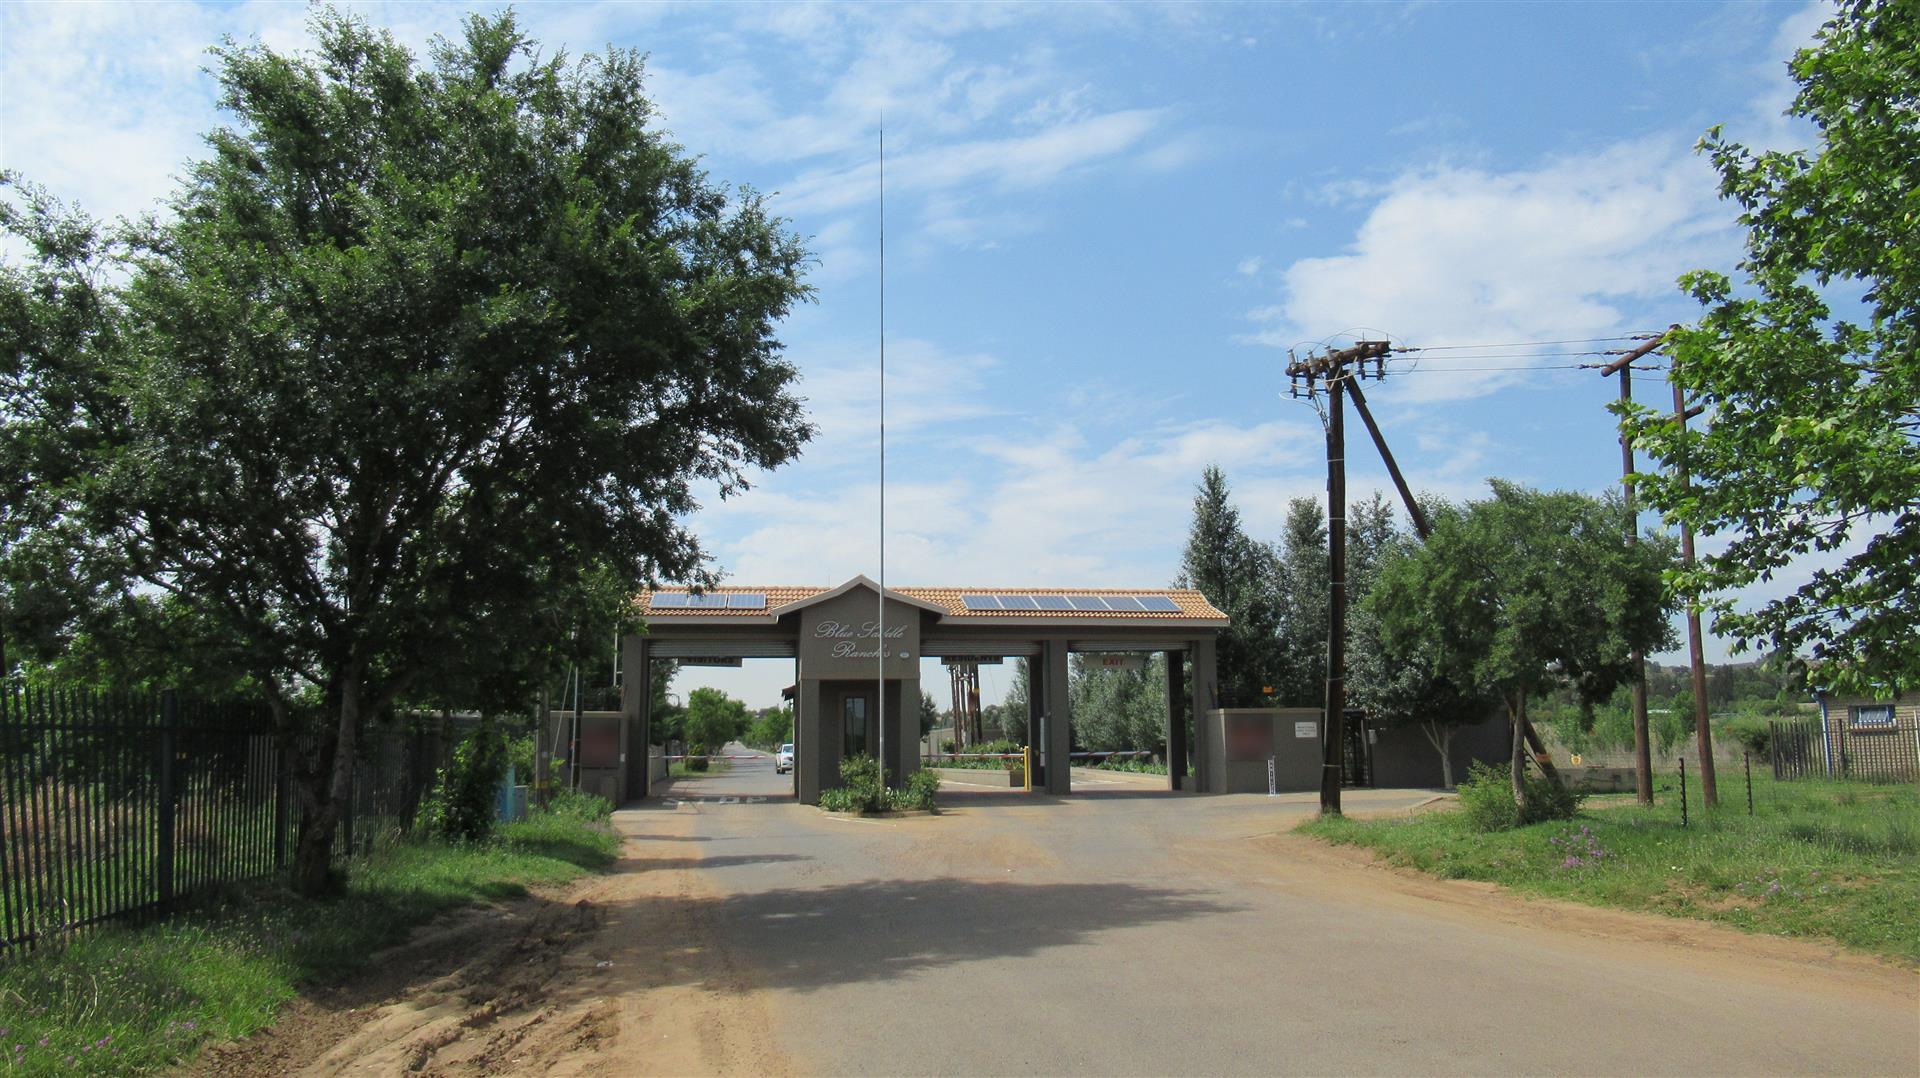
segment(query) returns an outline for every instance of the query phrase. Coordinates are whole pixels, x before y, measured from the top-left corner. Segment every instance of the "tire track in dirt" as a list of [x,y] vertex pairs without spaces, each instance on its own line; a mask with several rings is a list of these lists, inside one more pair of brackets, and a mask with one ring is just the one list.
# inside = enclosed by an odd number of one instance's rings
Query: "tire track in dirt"
[[[385,1075],[617,1075],[737,1073],[788,1074],[794,1068],[771,1041],[769,1006],[754,973],[720,944],[714,891],[699,878],[697,851],[657,857],[658,848],[630,834],[614,872],[583,881],[561,896],[537,896],[463,913],[425,929],[409,943],[374,956],[365,973],[343,985],[295,1001],[274,1026],[246,1040],[204,1051],[187,1072],[230,1078],[298,1074],[312,1078]],[[689,819],[669,812],[648,819],[684,834]]]

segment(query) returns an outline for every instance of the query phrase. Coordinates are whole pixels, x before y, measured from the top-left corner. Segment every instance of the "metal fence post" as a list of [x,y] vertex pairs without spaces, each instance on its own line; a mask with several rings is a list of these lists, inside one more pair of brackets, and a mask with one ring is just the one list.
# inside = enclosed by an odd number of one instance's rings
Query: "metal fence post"
[[292,754],[282,736],[276,736],[275,741],[278,760],[275,783],[274,828],[274,867],[277,872],[286,869],[290,823],[290,772],[292,765]]
[[175,690],[163,690],[161,698],[161,724],[158,736],[158,786],[156,863],[155,868],[158,899],[163,908],[171,906],[174,896],[176,789],[176,733],[178,722],[178,700]]
[[1682,755],[1678,761],[1679,765],[1680,801],[1683,828],[1688,827],[1688,803],[1686,777],[1685,759]]
[[1743,757],[1745,776],[1748,812],[1750,817],[1754,814],[1752,774],[1751,765],[1751,752],[1744,752]]

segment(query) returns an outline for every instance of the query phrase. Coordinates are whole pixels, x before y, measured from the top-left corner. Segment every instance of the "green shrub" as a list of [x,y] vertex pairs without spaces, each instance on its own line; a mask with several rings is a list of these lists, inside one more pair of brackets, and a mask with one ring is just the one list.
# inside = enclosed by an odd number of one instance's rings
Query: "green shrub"
[[1510,779],[1505,771],[1477,761],[1470,765],[1467,780],[1459,784],[1458,792],[1463,812],[1472,828],[1482,832],[1496,832],[1546,820],[1572,818],[1584,799],[1584,795],[1560,787],[1547,778],[1529,773],[1523,777],[1529,807],[1524,816],[1514,801]]
[[574,789],[562,789],[551,797],[543,813],[587,823],[609,820],[614,806],[608,799],[592,793]]
[[884,784],[879,762],[867,754],[856,754],[843,760],[840,767],[843,786],[822,791],[820,805],[829,811],[867,813],[883,812],[894,806],[895,793]]
[[422,801],[418,822],[423,831],[459,841],[479,842],[490,836],[496,821],[496,796],[508,768],[508,750],[506,740],[490,718],[485,718],[456,746],[450,767],[440,769],[434,791]]
[[704,754],[697,756],[691,756],[683,762],[688,771],[699,772],[705,772],[709,770],[710,762]]
[[910,776],[903,790],[898,793],[897,802],[901,808],[932,811],[936,809],[937,792],[940,784],[939,776],[930,770],[918,770]]
[[1156,774],[1168,774],[1168,765],[1150,757],[1129,757],[1113,756],[1092,764],[1093,768],[1122,772]]
[[859,811],[868,812],[881,812],[891,807],[891,792],[885,784],[880,763],[874,758],[863,753],[845,759],[841,765],[842,782],[852,795]]
[[1771,760],[1771,728],[1769,718],[1765,716],[1741,714],[1734,716],[1723,724],[1720,736],[1730,736],[1741,744],[1757,761],[1766,762]]
[[506,740],[505,748],[507,759],[512,768],[517,784],[531,785],[535,771],[536,737],[530,733],[517,737],[511,737]]

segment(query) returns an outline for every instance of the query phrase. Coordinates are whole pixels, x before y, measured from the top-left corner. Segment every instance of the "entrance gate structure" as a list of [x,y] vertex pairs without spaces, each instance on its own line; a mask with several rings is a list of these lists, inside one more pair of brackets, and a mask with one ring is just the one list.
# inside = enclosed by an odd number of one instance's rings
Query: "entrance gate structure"
[[[1071,793],[1070,652],[1167,654],[1169,788],[1208,791],[1217,766],[1205,742],[1187,744],[1187,719],[1218,707],[1214,641],[1229,620],[1191,589],[1070,589],[890,588],[885,591],[864,575],[836,587],[723,587],[700,593],[660,589],[637,597],[646,628],[622,641],[621,799],[649,796],[651,661],[786,657],[795,661],[795,793],[802,802],[817,802],[821,790],[837,784],[841,759],[855,751],[877,756],[880,691],[885,695],[887,771],[895,782],[919,768],[920,659],[1026,658],[1032,671],[1026,739],[1035,758],[1034,787],[1053,794]],[[1189,761],[1195,773],[1191,785],[1185,775]]]

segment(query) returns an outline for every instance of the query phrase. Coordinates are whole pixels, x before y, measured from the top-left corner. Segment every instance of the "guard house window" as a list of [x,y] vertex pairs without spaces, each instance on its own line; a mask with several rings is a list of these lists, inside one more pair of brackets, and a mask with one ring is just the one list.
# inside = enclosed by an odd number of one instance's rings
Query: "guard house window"
[[1861,728],[1890,728],[1895,725],[1894,708],[1891,704],[1855,706],[1849,709],[1850,725]]
[[843,701],[844,736],[843,745],[843,758],[868,752],[867,699],[862,696],[846,696]]

